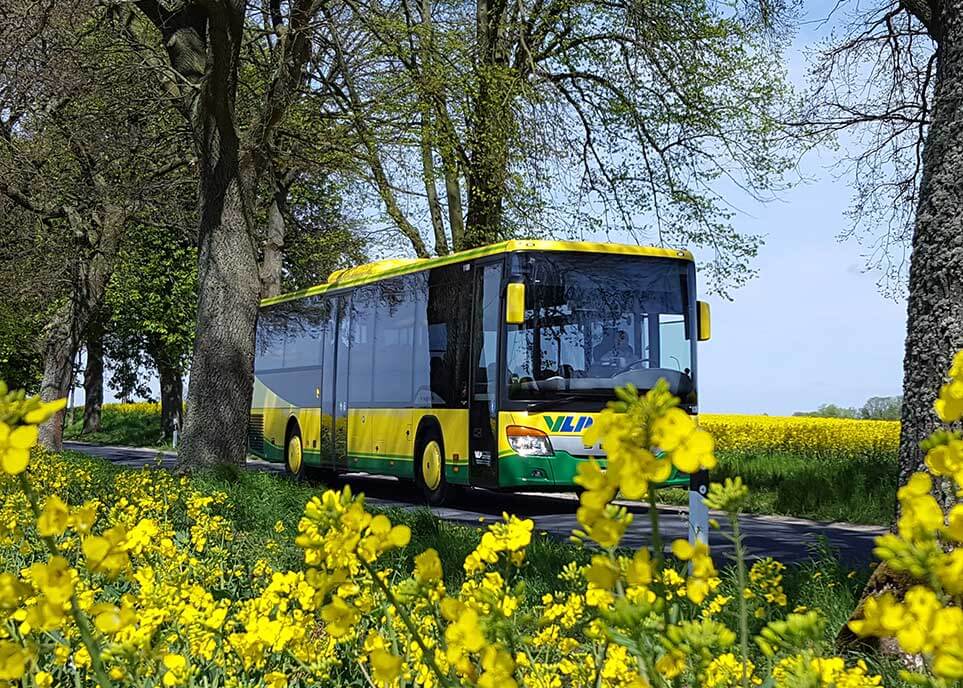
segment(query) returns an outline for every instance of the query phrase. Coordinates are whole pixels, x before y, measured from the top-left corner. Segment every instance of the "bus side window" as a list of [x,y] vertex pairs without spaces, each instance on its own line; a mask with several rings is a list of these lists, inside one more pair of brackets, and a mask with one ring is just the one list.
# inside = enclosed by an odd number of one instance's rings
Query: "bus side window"
[[433,405],[449,408],[466,408],[468,403],[469,352],[471,316],[472,272],[464,270],[462,263],[433,269],[430,273],[426,308],[429,355],[429,376]]
[[413,372],[411,367],[413,342],[415,302],[414,295],[408,287],[405,276],[386,281],[378,285],[376,311],[376,325],[374,335],[374,355],[373,372],[374,390],[373,401],[375,406],[408,406],[412,400],[412,386]]
[[374,332],[376,326],[377,286],[370,285],[357,288],[351,294],[350,342],[348,360],[348,401],[351,408],[371,407],[374,378],[373,374]]

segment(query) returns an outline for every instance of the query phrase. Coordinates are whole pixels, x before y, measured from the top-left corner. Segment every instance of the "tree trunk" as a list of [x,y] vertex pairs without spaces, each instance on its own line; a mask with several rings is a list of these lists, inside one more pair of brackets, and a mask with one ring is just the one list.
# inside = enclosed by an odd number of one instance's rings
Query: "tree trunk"
[[161,424],[164,439],[170,441],[173,437],[174,430],[182,428],[183,424],[182,414],[183,404],[183,385],[180,366],[172,365],[166,361],[164,356],[160,356],[155,362],[157,366],[160,382],[161,412]]
[[511,124],[511,114],[508,106],[502,103],[492,74],[482,74],[474,116],[468,192],[468,209],[463,248],[470,248],[495,242],[504,236],[503,219],[503,204],[508,173],[508,140]]
[[[45,331],[44,353],[44,369],[40,394],[41,400],[48,401],[64,398],[69,392],[72,375],[72,363],[92,315],[100,308],[119,248],[128,212],[123,208],[112,206],[103,210],[98,222],[81,226],[81,220],[75,216],[69,218],[77,236],[83,237],[72,292],[67,303],[56,310]],[[39,426],[39,443],[46,448],[55,451],[62,450],[63,410]]]
[[[40,396],[45,402],[67,397],[71,386],[73,360],[78,347],[83,327],[73,301],[69,301],[55,311],[45,329],[45,339],[43,349],[43,374],[41,382]],[[61,410],[47,421],[39,426],[39,442],[44,448],[59,452],[62,448],[63,423],[65,411]]]
[[261,298],[269,298],[281,294],[281,276],[285,244],[286,226],[283,212],[286,204],[287,190],[280,184],[276,184],[267,213],[267,231],[263,248],[260,268]]
[[[952,356],[963,347],[963,175],[963,119],[958,115],[963,109],[963,9],[960,2],[948,3],[944,14],[945,27],[939,48],[936,88],[933,101],[932,120],[925,145],[919,204],[912,243],[907,314],[907,335],[905,347],[903,396],[899,458],[900,484],[904,484],[912,473],[923,469],[925,457],[918,444],[940,425],[932,406],[939,388],[944,381]],[[956,501],[951,485],[944,483],[937,491],[941,505],[946,512]]]
[[443,162],[443,168],[449,220],[449,226],[451,233],[453,250],[457,251],[464,248],[464,221],[462,208],[461,189],[458,165],[454,155],[450,150],[445,150],[451,146],[442,146],[441,154]]
[[84,409],[83,434],[97,432],[101,429],[101,417],[104,394],[103,365],[104,350],[103,345],[103,330],[98,319],[94,321],[88,329],[86,340],[86,367],[84,373],[84,386],[85,396]]
[[[954,353],[963,348],[963,178],[959,172],[963,167],[963,120],[957,115],[963,107],[963,7],[958,0],[944,9],[945,26],[938,49],[938,64],[931,123],[924,149],[920,196],[912,242],[904,365],[904,375],[899,454],[899,483],[903,486],[914,472],[925,470],[924,455],[918,444],[940,426],[933,405]],[[894,573],[883,563],[874,572],[851,619],[861,619],[866,598],[888,591],[901,597],[914,582],[910,576]],[[945,513],[958,501],[948,480],[936,485],[936,496]],[[885,653],[900,655],[906,666],[913,666],[919,658],[905,655],[892,643],[879,645]],[[837,645],[847,646],[857,642],[856,636],[844,625],[837,637]]]
[[[422,161],[422,176],[429,208],[429,212],[435,239],[435,255],[447,255],[449,251],[436,184],[436,177],[432,146],[431,121],[429,116],[423,111],[421,115],[420,126],[420,145]],[[423,102],[422,106],[425,111],[430,105]]]
[[246,187],[242,179],[238,141],[232,129],[222,127],[201,150],[199,256],[197,321],[184,428],[184,438],[179,450],[179,469],[218,464],[244,465],[246,458],[246,429],[253,386],[254,337],[259,301],[260,278],[255,246],[247,218]]
[[468,207],[463,249],[495,242],[505,235],[503,224],[503,206],[508,176],[509,145],[514,127],[514,118],[505,90],[511,82],[507,77],[507,63],[499,38],[499,29],[505,4],[499,1],[476,0],[476,37],[478,56],[475,68],[478,80],[478,92],[474,102],[469,140],[471,152],[468,174]]

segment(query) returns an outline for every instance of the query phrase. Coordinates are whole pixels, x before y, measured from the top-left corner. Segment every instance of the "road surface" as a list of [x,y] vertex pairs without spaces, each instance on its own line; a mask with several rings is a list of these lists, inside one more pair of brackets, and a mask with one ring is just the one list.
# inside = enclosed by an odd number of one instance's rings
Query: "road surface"
[[[802,562],[812,556],[813,548],[823,539],[850,566],[862,566],[871,563],[874,537],[885,532],[885,528],[834,522],[826,523],[779,516],[744,515],[740,521],[746,545],[751,557],[771,556],[784,563]],[[471,489],[452,506],[430,508],[436,516],[445,520],[475,526],[498,519],[506,512],[533,519],[536,532],[544,532],[564,540],[578,527],[575,514],[578,504],[575,494],[552,494],[502,493]],[[368,504],[404,508],[426,508],[421,493],[413,484],[388,477],[376,477],[358,474],[347,474],[338,478],[339,483],[349,482],[355,492],[364,492]],[[168,467],[173,465],[175,454],[151,449],[99,446],[65,441],[64,448],[104,458],[119,465],[134,467],[156,464],[158,452],[162,455],[162,464]],[[659,505],[660,527],[664,541],[688,537],[687,508]],[[623,541],[624,546],[635,548],[648,544],[650,534],[648,505],[625,502],[635,517]],[[709,541],[714,557],[723,562],[733,548],[720,532],[711,532]],[[283,473],[283,466],[253,459],[247,465],[252,469]],[[725,525],[721,514],[712,514]]]

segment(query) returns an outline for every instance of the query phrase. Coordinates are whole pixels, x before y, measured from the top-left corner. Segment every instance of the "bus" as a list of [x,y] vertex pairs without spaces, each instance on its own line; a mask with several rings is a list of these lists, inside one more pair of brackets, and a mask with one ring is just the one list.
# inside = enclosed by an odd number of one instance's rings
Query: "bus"
[[[385,260],[334,272],[324,284],[262,301],[256,334],[255,381],[249,426],[249,452],[262,459],[285,464],[289,472],[299,477],[311,470],[389,475],[417,482],[431,505],[446,502],[459,485],[513,491],[572,491],[579,464],[593,458],[605,463],[601,446],[585,446],[581,436],[621,385],[633,384],[643,392],[664,378],[687,412],[697,414],[697,341],[709,338],[708,304],[696,301],[696,274],[692,254],[685,250],[573,241],[512,240],[436,258]],[[689,475],[672,474],[667,484],[689,486]]]

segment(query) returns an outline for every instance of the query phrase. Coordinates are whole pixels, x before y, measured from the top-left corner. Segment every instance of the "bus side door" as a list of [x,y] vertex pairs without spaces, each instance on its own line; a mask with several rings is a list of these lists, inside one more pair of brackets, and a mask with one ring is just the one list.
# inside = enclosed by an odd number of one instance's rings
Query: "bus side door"
[[469,421],[469,476],[472,485],[498,487],[497,440],[497,409],[499,370],[497,358],[501,303],[502,261],[500,257],[495,260],[476,264],[474,272],[474,287],[471,347],[471,371]]

